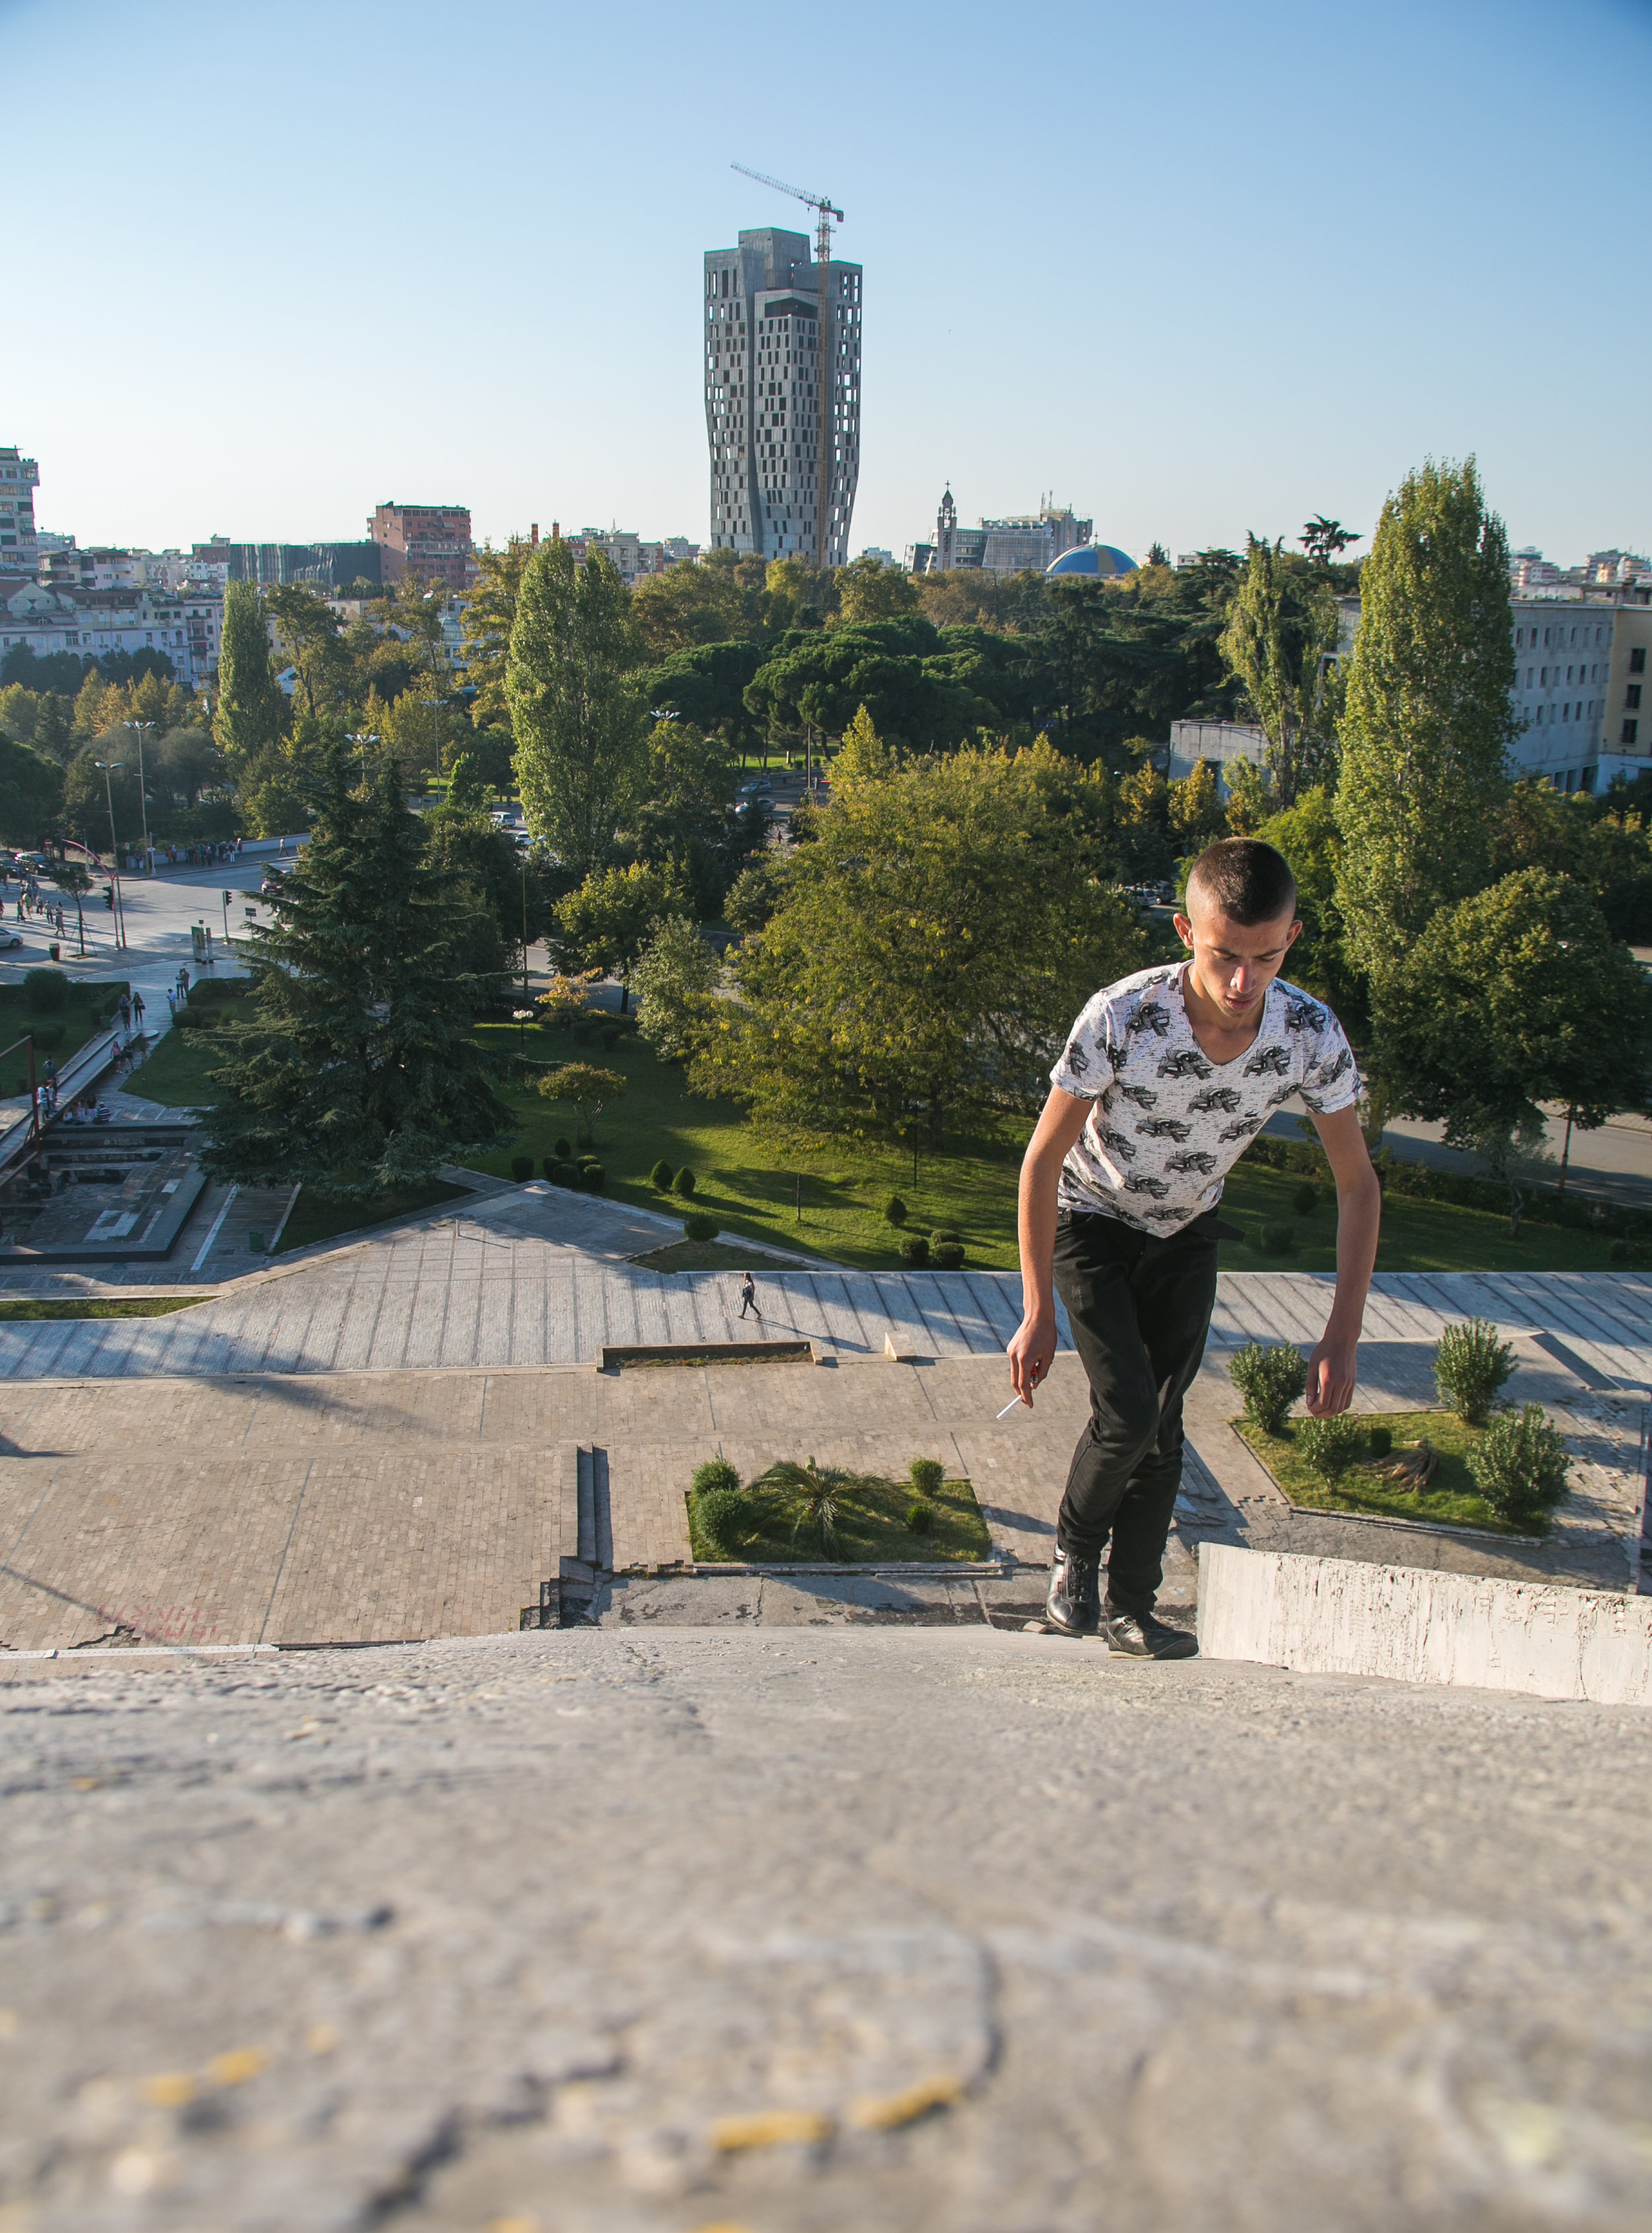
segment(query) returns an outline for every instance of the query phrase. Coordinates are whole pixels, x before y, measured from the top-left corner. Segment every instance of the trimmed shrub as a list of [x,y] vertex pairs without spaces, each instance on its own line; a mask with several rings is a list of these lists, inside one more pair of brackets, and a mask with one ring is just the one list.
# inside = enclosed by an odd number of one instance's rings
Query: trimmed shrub
[[605,1182],[605,1169],[602,1164],[592,1162],[582,1162],[577,1168],[577,1183],[582,1189],[594,1194],[602,1192]]
[[30,1033],[36,1051],[40,1053],[54,1053],[62,1047],[68,1034],[66,1025],[61,1023],[39,1025],[33,1027]]
[[693,1511],[701,1530],[714,1548],[731,1558],[738,1554],[738,1544],[751,1533],[755,1519],[754,1501],[740,1488],[719,1488],[695,1494]]
[[695,1175],[692,1168],[684,1165],[676,1174],[672,1182],[672,1189],[679,1197],[690,1200],[695,1193],[697,1182]]
[[667,1193],[671,1191],[674,1175],[671,1165],[661,1157],[654,1166],[649,1175],[650,1183],[658,1192]]
[[1291,1205],[1294,1212],[1300,1216],[1311,1215],[1317,1211],[1319,1201],[1318,1189],[1312,1182],[1304,1182],[1295,1189],[1291,1197]]
[[1298,1422],[1294,1434],[1295,1447],[1324,1480],[1333,1481],[1349,1468],[1364,1439],[1364,1429],[1356,1416],[1346,1413],[1327,1417],[1307,1417]]
[[1239,1350],[1229,1363],[1230,1376],[1243,1398],[1247,1419],[1270,1435],[1278,1435],[1291,1404],[1305,1389],[1306,1365],[1298,1348],[1287,1345],[1265,1347],[1253,1342]]
[[1368,1432],[1368,1446],[1370,1456],[1374,1459],[1380,1459],[1389,1455],[1393,1448],[1392,1430],[1384,1426],[1372,1426]]
[[1466,1423],[1477,1426],[1485,1424],[1496,1396],[1516,1368],[1512,1344],[1499,1342],[1494,1326],[1475,1318],[1464,1324],[1447,1326],[1435,1349],[1434,1368],[1437,1390]]
[[962,1235],[954,1229],[941,1227],[932,1227],[930,1234],[932,1244],[962,1244]]
[[1568,1494],[1568,1462],[1560,1432],[1547,1419],[1541,1405],[1532,1402],[1518,1415],[1511,1409],[1499,1412],[1491,1422],[1478,1448],[1468,1455],[1467,1465],[1482,1496],[1499,1517],[1512,1523],[1541,1527],[1547,1514]]
[[613,1051],[625,1034],[618,1025],[611,1025],[603,1029],[601,1035],[601,1043],[604,1051]]
[[69,980],[60,970],[45,967],[32,967],[25,973],[23,981],[25,1004],[36,1013],[53,1013],[62,1009],[68,1002]]
[[939,1494],[945,1478],[945,1471],[943,1462],[929,1458],[919,1457],[912,1462],[909,1470],[909,1476],[915,1495],[925,1500],[932,1500]]
[[556,1162],[549,1174],[552,1184],[568,1189],[577,1189],[582,1183],[579,1168],[569,1160],[563,1159]]
[[1259,1243],[1262,1253],[1272,1257],[1282,1258],[1296,1252],[1296,1236],[1293,1226],[1285,1222],[1269,1222],[1261,1227]]
[[187,1032],[209,1030],[216,1027],[220,1019],[218,1012],[212,1008],[203,1006],[184,1006],[178,1010],[174,1018],[175,1028]]
[[719,1229],[717,1221],[706,1213],[695,1212],[685,1218],[683,1227],[686,1240],[704,1244],[717,1239]]
[[699,1496],[718,1490],[739,1491],[741,1484],[738,1471],[730,1462],[721,1457],[706,1462],[694,1469],[691,1478],[691,1493]]
[[900,1256],[904,1263],[914,1267],[926,1266],[929,1260],[929,1241],[927,1236],[920,1234],[902,1234],[898,1245]]
[[946,1270],[954,1270],[961,1267],[965,1260],[965,1251],[962,1244],[955,1240],[935,1240],[932,1239],[931,1260],[935,1268]]
[[936,1514],[933,1505],[920,1499],[915,1501],[908,1507],[906,1515],[906,1527],[910,1533],[921,1537],[931,1533],[935,1523]]
[[530,1180],[534,1174],[534,1163],[531,1156],[517,1156],[512,1157],[511,1166],[512,1178],[519,1183]]
[[554,1143],[553,1149],[554,1156],[559,1161],[566,1161],[571,1159],[572,1150],[569,1142],[565,1138],[559,1137]]
[[904,1224],[908,1214],[907,1207],[902,1199],[897,1195],[892,1195],[884,1206],[883,1215],[886,1221],[897,1227]]
[[548,1181],[556,1182],[557,1169],[557,1159],[551,1156],[547,1156],[542,1161],[542,1170],[543,1177]]

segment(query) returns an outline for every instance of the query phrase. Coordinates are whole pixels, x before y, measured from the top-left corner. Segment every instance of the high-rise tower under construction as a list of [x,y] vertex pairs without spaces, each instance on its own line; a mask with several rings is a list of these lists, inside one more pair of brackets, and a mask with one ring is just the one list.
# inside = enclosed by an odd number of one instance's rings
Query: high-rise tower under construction
[[[711,545],[770,557],[800,555],[814,564],[845,565],[858,474],[861,374],[862,268],[834,258],[828,267],[827,302],[820,300],[820,270],[805,235],[772,228],[740,232],[737,249],[709,251],[705,256],[706,405],[711,473]],[[829,513],[823,561],[816,551],[820,402],[823,387],[831,413]]]

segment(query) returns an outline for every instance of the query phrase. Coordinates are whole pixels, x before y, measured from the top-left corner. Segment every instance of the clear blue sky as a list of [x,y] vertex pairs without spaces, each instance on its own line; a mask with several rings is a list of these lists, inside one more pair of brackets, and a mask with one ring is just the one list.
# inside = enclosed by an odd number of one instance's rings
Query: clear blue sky
[[966,521],[1064,498],[1134,554],[1287,532],[1322,509],[1369,533],[1384,493],[1423,456],[1473,452],[1513,537],[1570,562],[1593,546],[1652,544],[1652,466],[1644,427],[1649,314],[1639,209],[1652,38],[1649,0],[1055,0],[1039,8],[836,0],[823,8],[539,0],[0,0],[0,55],[12,166],[0,433],[41,460],[40,522],[92,543],[351,537],[379,499],[468,501],[478,538],[553,520],[706,537],[707,481],[699,375],[699,257],[748,226],[808,222],[806,212],[730,173],[731,158],[833,194],[848,213],[839,251],[866,266],[863,465],[851,544],[901,548],[926,533],[949,477]]

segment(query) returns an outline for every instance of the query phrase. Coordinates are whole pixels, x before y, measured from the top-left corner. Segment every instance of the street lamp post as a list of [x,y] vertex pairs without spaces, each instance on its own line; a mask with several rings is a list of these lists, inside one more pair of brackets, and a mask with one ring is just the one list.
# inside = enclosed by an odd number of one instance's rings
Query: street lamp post
[[348,732],[347,740],[356,745],[361,753],[362,773],[362,786],[365,792],[367,786],[366,748],[370,745],[376,745],[381,740],[377,733],[368,732]]
[[149,866],[150,848],[146,822],[146,781],[144,762],[144,730],[153,730],[156,725],[153,720],[129,720],[120,724],[133,731],[136,736],[140,770],[140,816],[146,869]]
[[111,837],[111,876],[115,903],[117,944],[123,950],[127,945],[124,927],[124,916],[118,865],[118,844],[113,806],[112,788],[112,772],[123,771],[125,764],[95,761],[94,765],[106,774],[106,795]]

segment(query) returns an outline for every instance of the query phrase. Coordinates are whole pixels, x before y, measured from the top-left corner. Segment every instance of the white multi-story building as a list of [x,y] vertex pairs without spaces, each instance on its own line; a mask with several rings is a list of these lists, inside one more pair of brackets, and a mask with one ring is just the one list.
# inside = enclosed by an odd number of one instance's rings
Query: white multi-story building
[[[1652,653],[1652,583],[1512,600],[1512,620],[1516,672],[1512,704],[1521,726],[1509,758],[1519,777],[1541,777],[1564,792],[1603,791],[1619,774],[1630,778],[1652,770],[1652,700],[1644,700],[1649,654]],[[1261,732],[1244,725],[1192,720],[1172,724],[1170,774],[1185,777],[1201,758],[1222,763],[1239,756],[1260,763],[1265,747]],[[1338,655],[1350,652],[1361,610],[1358,598],[1338,599],[1343,622]]]
[[29,581],[0,599],[0,660],[16,645],[26,645],[40,656],[67,650],[84,661],[110,651],[133,653],[146,648],[166,653],[179,681],[192,688],[205,683],[217,667],[222,630],[223,600],[206,593],[176,595],[135,587],[53,587]]
[[[712,546],[770,557],[800,556],[816,564],[845,565],[859,470],[862,275],[860,264],[833,260],[829,268],[828,342],[823,367],[819,267],[806,235],[764,227],[739,234],[738,247],[705,254],[705,400],[711,472],[711,540]],[[824,554],[816,550],[821,394],[832,414],[829,515]]]
[[1045,572],[1057,557],[1091,543],[1094,520],[1076,517],[1069,505],[1057,510],[1047,498],[1037,514],[982,520],[972,529],[958,524],[955,501],[948,485],[939,505],[934,541],[907,547],[907,570],[917,573],[979,570],[1004,576],[1024,571]]
[[33,574],[36,563],[37,547],[33,492],[39,481],[36,461],[22,457],[17,446],[0,446],[0,573],[13,572]]

